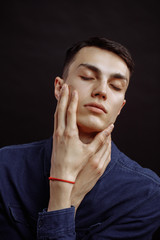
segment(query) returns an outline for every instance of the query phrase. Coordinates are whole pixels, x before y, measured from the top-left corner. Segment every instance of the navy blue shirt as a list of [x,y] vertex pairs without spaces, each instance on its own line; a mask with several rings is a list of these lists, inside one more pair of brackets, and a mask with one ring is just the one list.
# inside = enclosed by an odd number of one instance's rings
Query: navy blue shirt
[[113,240],[117,239],[130,240],[151,240],[153,234],[160,226],[160,179],[153,171],[143,168],[118,150],[118,149],[112,141],[112,149],[111,160],[104,173],[91,191],[87,194],[77,210],[76,217],[74,215],[74,207],[64,209],[51,212],[46,212],[49,199],[49,183],[48,178],[50,171],[50,163],[52,148],[52,138],[34,143],[5,147],[0,150],[0,239],[5,240],[26,240],[39,239],[62,240]]

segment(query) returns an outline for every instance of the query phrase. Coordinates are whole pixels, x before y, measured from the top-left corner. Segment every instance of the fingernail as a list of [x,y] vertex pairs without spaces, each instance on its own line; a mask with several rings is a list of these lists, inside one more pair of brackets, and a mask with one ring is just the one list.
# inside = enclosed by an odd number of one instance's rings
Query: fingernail
[[111,124],[105,131],[106,135],[108,136],[110,134],[114,127],[114,124]]
[[109,127],[110,132],[114,127],[114,124],[111,124]]

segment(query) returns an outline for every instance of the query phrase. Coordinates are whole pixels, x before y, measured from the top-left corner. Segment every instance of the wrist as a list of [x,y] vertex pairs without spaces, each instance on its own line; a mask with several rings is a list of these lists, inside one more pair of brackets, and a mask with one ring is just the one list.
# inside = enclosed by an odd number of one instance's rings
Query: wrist
[[76,184],[75,183],[74,181],[64,180],[66,179],[61,179],[53,177],[49,177],[48,179],[54,181],[58,181],[72,184]]
[[71,194],[73,186],[73,184],[68,183],[64,182],[54,181],[50,181],[50,196],[48,208],[48,211],[61,210],[59,209],[67,208],[71,207]]
[[71,206],[74,206],[75,208],[75,212],[76,212],[81,202],[81,200],[79,199],[72,199],[71,202]]
[[64,180],[72,182],[75,182],[75,180],[77,176],[75,173],[75,171],[73,174],[65,169],[64,170],[62,169],[58,171],[59,170],[54,169],[54,171],[51,170],[50,172],[50,176],[55,178]]

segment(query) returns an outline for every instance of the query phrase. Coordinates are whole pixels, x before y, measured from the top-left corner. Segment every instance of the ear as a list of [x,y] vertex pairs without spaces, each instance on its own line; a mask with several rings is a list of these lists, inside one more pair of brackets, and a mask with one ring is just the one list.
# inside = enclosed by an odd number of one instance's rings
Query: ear
[[59,98],[61,89],[64,83],[64,80],[62,78],[58,77],[56,77],[55,80],[54,84],[55,88],[55,93],[54,91],[56,99],[58,100]]
[[120,109],[118,115],[119,115],[122,109],[126,103],[126,100],[124,99]]

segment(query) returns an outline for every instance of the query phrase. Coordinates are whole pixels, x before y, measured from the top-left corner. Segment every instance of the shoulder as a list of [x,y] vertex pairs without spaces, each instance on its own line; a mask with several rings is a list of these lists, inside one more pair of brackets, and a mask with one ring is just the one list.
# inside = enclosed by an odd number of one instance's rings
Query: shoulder
[[107,196],[110,196],[110,200],[112,204],[112,207],[116,207],[116,213],[128,216],[133,219],[142,223],[149,229],[150,225],[154,228],[159,227],[160,219],[160,177],[156,173],[149,169],[143,167],[135,161],[131,159],[123,153],[113,144],[112,147],[112,155],[111,160],[112,164],[109,171],[106,174],[103,181],[103,191],[107,191]]
[[144,167],[134,160],[133,160],[126,155],[118,149],[114,143],[113,144],[113,152],[115,167],[119,169],[122,174],[124,174],[124,176],[127,176],[134,180],[139,178],[144,181],[152,183],[156,185],[160,188],[160,178],[155,172],[150,169]]
[[52,138],[48,138],[50,139],[46,139],[39,141],[23,144],[7,146],[1,148],[0,151],[0,164],[4,164],[6,165],[11,164],[15,164],[21,162],[25,160],[30,159],[30,160],[34,158],[35,160],[39,158],[45,153],[49,153],[51,148],[52,140]]
[[50,139],[43,139],[43,140],[31,142],[29,143],[20,144],[5,146],[1,148],[0,149],[0,153],[4,151],[17,150],[30,149],[41,146],[45,145],[45,143]]
[[[111,182],[112,186],[114,185],[114,190],[118,194],[117,198],[121,198],[125,201],[126,197],[131,200],[127,202],[130,202],[132,206],[136,206],[137,210],[139,208],[144,210],[144,208],[147,213],[147,209],[154,209],[156,213],[160,218],[160,177],[153,171],[151,169],[145,168],[138,163],[127,156],[122,152],[113,144],[113,155],[112,153],[113,159],[112,168],[108,174],[108,182]],[[124,200],[123,198],[124,194]]]
[[119,166],[122,168],[124,172],[129,172],[131,176],[135,176],[135,178],[140,178],[146,182],[149,182],[155,185],[160,188],[160,178],[155,172],[148,168],[146,168],[142,166],[138,163],[135,161],[131,159],[123,153],[121,152],[120,151],[118,162]]

